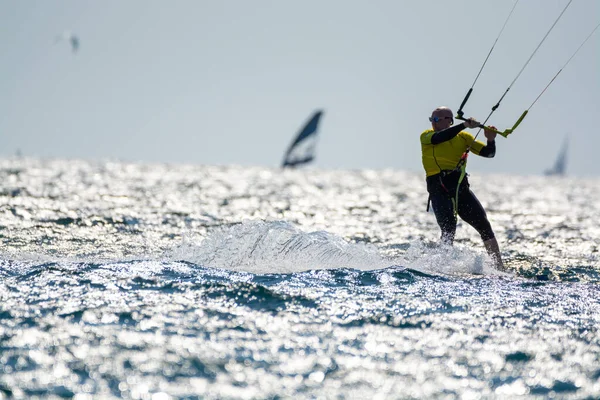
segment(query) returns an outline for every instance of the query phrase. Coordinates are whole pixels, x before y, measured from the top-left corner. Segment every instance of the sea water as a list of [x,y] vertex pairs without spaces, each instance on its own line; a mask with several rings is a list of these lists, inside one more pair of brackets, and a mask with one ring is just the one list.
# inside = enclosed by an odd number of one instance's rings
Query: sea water
[[495,271],[474,229],[459,222],[455,247],[438,246],[439,229],[432,213],[427,213],[423,174],[390,170],[283,170],[259,167],[180,165],[14,158],[0,162],[0,398],[256,399],[269,398],[354,399],[435,398],[600,398],[600,183],[598,179],[478,175],[470,176],[471,186],[486,208],[500,244],[507,271]]

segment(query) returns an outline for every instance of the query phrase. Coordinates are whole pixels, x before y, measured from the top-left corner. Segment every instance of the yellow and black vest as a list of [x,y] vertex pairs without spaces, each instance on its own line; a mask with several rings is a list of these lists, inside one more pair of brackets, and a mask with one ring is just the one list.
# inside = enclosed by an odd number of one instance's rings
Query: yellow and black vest
[[479,141],[474,141],[474,136],[465,131],[461,131],[453,139],[437,144],[431,144],[431,138],[436,131],[430,129],[423,132],[420,137],[422,152],[422,161],[427,177],[435,175],[443,171],[454,170],[458,164],[462,156],[469,146],[471,152],[478,154],[485,144]]

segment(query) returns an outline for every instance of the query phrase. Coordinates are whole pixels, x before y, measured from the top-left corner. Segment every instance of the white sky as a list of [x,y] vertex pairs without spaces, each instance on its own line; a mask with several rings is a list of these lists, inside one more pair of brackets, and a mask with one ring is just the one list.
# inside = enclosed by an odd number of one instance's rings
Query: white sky
[[[325,168],[386,168],[421,171],[419,134],[430,126],[427,119],[432,109],[443,104],[457,110],[513,5],[513,0],[303,0],[179,0],[175,1],[119,0],[20,1],[0,0],[0,138],[0,157],[13,156],[18,149],[27,156],[163,162],[278,166],[289,143],[314,109],[324,108],[315,166]],[[597,161],[600,139],[596,126],[600,108],[600,31],[596,32],[533,108],[518,130],[509,139],[498,138],[498,155],[492,160],[470,157],[469,172],[539,174],[552,165],[566,134],[570,136],[569,175],[598,175]],[[464,111],[483,121],[569,0],[520,0]],[[600,21],[600,0],[575,0],[489,121],[503,130],[514,123]],[[67,29],[76,33],[82,43],[78,54],[71,54],[68,42],[54,44],[55,37]]]

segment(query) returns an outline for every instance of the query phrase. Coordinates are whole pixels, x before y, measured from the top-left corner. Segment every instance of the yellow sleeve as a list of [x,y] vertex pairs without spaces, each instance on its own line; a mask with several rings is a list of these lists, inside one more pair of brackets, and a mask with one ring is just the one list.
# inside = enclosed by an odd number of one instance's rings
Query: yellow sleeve
[[428,145],[426,144],[431,144],[431,139],[434,133],[435,133],[433,129],[430,129],[423,132],[422,133],[420,137],[421,144]]
[[482,148],[486,146],[486,144],[480,141],[476,140],[475,139],[473,135],[465,131],[461,131],[459,134],[466,144],[466,146],[470,146],[470,149],[474,154],[479,155],[480,152]]

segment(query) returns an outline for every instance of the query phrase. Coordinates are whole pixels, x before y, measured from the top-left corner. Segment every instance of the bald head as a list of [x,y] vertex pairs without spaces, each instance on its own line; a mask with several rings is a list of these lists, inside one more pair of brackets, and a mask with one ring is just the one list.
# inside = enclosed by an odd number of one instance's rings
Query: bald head
[[453,113],[451,109],[445,106],[441,106],[432,111],[431,117],[439,117],[439,118],[448,116],[453,117]]
[[432,124],[432,128],[436,131],[440,131],[441,130],[446,129],[451,126],[454,122],[452,110],[450,108],[443,106],[434,109],[429,119]]

